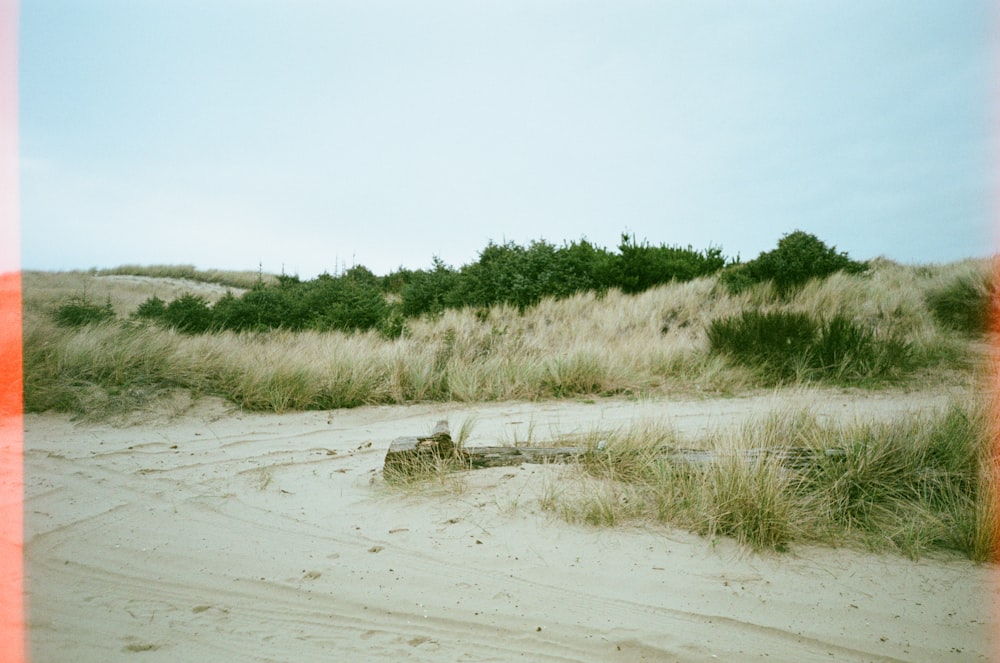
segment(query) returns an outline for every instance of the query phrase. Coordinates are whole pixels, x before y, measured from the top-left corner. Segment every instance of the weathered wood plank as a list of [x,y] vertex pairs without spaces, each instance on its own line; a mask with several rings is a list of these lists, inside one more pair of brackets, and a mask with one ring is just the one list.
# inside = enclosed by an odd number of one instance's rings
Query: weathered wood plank
[[[407,472],[425,462],[448,459],[456,460],[456,468],[477,469],[492,467],[519,465],[525,463],[566,463],[575,461],[587,454],[605,454],[602,445],[595,449],[580,447],[519,447],[497,446],[457,448],[452,441],[446,421],[440,421],[429,437],[401,437],[392,442],[386,455],[383,472]],[[843,458],[847,453],[842,449],[811,449],[799,447],[788,447],[726,451],[689,449],[665,447],[658,450],[668,462],[701,467],[723,459],[728,455],[753,460],[773,459],[793,469],[804,469],[827,458]]]
[[491,467],[517,465],[524,463],[562,463],[571,462],[577,459],[587,451],[582,448],[573,447],[555,448],[525,447],[498,447],[474,447],[459,449],[456,454],[472,469]]
[[455,453],[455,447],[451,437],[447,421],[441,420],[435,427],[429,437],[401,437],[393,440],[384,460],[383,474],[400,473],[408,473],[424,462],[432,462],[437,459],[453,457]]

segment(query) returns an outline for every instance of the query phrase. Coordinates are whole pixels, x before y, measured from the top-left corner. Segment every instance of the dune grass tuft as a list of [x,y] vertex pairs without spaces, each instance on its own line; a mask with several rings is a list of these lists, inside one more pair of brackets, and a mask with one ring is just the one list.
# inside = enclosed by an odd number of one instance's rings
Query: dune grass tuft
[[[996,560],[1000,468],[990,441],[990,413],[984,405],[954,405],[944,411],[883,423],[825,426],[806,413],[786,414],[749,424],[737,432],[726,432],[684,442],[684,447],[703,450],[707,462],[681,463],[663,450],[679,446],[676,434],[666,427],[646,424],[605,434],[593,433],[580,440],[592,449],[581,461],[576,481],[547,493],[540,506],[569,521],[608,526],[628,522],[655,522],[683,528],[710,538],[728,536],[756,550],[784,550],[796,543],[857,546],[880,551],[895,551],[914,558],[940,551],[956,552],[976,561]],[[768,451],[791,448],[814,452],[815,462],[795,465]]]

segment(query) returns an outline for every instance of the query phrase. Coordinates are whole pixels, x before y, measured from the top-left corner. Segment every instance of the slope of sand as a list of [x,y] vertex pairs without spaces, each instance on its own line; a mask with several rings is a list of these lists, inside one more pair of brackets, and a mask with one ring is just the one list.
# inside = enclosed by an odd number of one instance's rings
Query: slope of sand
[[26,549],[30,642],[34,661],[638,661],[643,660],[928,661],[987,660],[991,612],[998,602],[990,568],[955,559],[913,561],[846,550],[797,548],[781,555],[754,555],[725,540],[714,543],[677,530],[573,527],[540,510],[538,496],[570,469],[547,465],[468,472],[436,489],[403,491],[385,486],[379,474],[386,448],[395,436],[426,434],[438,419],[448,418],[454,432],[468,416],[477,421],[469,445],[551,437],[644,419],[663,420],[690,434],[725,427],[770,410],[810,404],[819,415],[843,419],[901,416],[947,403],[948,394],[813,394],[800,392],[724,400],[556,402],[539,404],[423,405],[277,415],[243,414],[211,401],[127,427],[74,422],[61,415],[26,416]]

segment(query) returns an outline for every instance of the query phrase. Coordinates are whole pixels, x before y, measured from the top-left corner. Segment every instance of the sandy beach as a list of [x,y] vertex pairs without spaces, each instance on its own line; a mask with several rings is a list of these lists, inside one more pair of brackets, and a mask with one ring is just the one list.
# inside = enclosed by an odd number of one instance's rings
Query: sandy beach
[[469,446],[551,438],[648,419],[667,422],[684,434],[702,434],[780,409],[809,406],[819,417],[845,421],[903,416],[948,404],[949,393],[852,393],[778,393],[727,399],[600,400],[534,403],[428,404],[278,415],[244,413],[216,400],[178,401],[128,422],[90,423],[50,414],[25,416],[25,544],[30,652],[34,661],[647,661],[970,661],[991,659],[992,616],[999,602],[992,568],[957,558],[911,560],[892,554],[797,546],[783,554],[755,554],[727,540],[712,541],[665,527],[598,529],[568,524],[539,508],[538,497],[572,468],[534,465],[467,472],[443,484],[409,491],[385,485],[380,474],[385,452],[394,437],[425,434],[442,418],[456,431],[465,419],[475,418]]

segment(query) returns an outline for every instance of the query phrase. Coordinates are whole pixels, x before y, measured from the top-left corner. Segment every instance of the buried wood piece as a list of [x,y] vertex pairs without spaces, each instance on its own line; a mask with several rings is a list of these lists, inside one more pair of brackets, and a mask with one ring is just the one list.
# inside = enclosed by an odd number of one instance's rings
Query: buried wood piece
[[478,469],[490,467],[519,465],[523,463],[565,463],[574,461],[586,453],[586,449],[575,447],[545,448],[538,447],[478,447],[459,449],[458,453],[466,466],[470,469]]
[[430,436],[422,437],[401,437],[393,440],[386,455],[383,468],[383,474],[411,474],[419,465],[453,457],[455,453],[455,446],[451,438],[447,421],[442,420],[437,423]]
[[[444,460],[454,460],[454,469],[478,469],[491,467],[519,465],[525,463],[566,463],[575,461],[589,454],[599,455],[607,453],[602,442],[596,448],[580,447],[524,447],[498,446],[457,448],[451,439],[447,421],[440,421],[429,437],[400,437],[392,442],[385,458],[383,473],[412,474],[418,467]],[[706,466],[727,457],[738,457],[754,461],[773,459],[790,468],[801,470],[829,458],[846,458],[844,449],[813,449],[798,447],[787,447],[763,449],[749,449],[729,451],[686,449],[663,447],[658,451],[668,462],[692,466]]]

